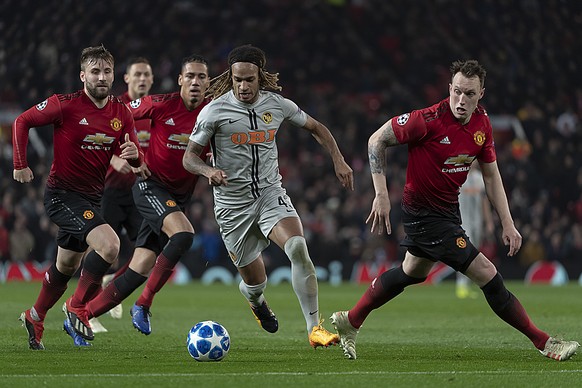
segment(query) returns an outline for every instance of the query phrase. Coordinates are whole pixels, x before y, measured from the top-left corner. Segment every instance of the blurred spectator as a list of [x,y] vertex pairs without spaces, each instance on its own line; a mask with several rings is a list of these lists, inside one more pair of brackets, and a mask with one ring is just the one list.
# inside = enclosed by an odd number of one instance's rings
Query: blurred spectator
[[24,262],[31,259],[31,253],[35,245],[35,241],[34,237],[27,227],[27,219],[24,214],[20,214],[15,218],[14,227],[10,233],[10,257],[13,262]]
[[0,263],[2,263],[10,260],[10,233],[8,229],[4,224],[4,220],[2,214],[0,214]]
[[527,238],[518,254],[518,258],[520,262],[524,267],[528,267],[532,264],[539,261],[543,261],[547,259],[547,256],[545,248],[541,238],[541,234],[537,229],[529,230],[529,228],[524,228],[523,231]]

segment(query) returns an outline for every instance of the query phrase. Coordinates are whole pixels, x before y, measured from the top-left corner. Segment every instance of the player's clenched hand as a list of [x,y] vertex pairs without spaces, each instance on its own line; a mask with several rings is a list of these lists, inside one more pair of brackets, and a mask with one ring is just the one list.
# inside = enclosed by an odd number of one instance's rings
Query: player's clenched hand
[[354,186],[353,171],[351,167],[343,160],[337,164],[336,163],[335,169],[336,175],[340,181],[343,187],[347,189],[354,190]]
[[520,249],[522,242],[522,237],[513,224],[512,224],[503,228],[502,238],[504,245],[509,246],[508,256],[514,256]]
[[31,182],[34,178],[34,176],[32,170],[28,167],[26,167],[26,168],[18,170],[13,170],[13,179],[21,183],[26,183]]
[[114,155],[111,160],[110,163],[114,170],[120,173],[125,174],[132,172],[132,168],[126,160],[121,158],[116,155]]
[[376,196],[373,201],[372,206],[371,212],[366,221],[366,224],[372,223],[371,228],[371,233],[376,233],[380,235],[384,232],[384,227],[387,234],[391,234],[391,226],[390,222],[389,215],[391,208],[390,199],[386,196]]
[[128,134],[126,132],[125,137],[125,142],[121,144],[120,149],[121,147],[122,153],[121,151],[120,157],[126,160],[133,160],[138,159],[139,155],[139,152],[137,147],[136,144],[131,141]]
[[225,172],[221,170],[215,169],[213,169],[213,173],[208,176],[209,184],[213,186],[218,186],[222,185],[226,186],[228,185],[227,176]]
[[131,168],[133,172],[134,173],[144,179],[146,179],[151,176],[151,173],[146,163],[144,162],[139,166],[141,167],[133,167]]

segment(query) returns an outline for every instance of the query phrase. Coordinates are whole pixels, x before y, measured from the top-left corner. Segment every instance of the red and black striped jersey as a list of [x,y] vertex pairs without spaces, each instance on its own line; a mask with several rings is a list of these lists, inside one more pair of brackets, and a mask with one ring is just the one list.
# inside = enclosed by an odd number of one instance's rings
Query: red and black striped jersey
[[487,163],[494,162],[496,158],[491,124],[486,111],[479,105],[466,125],[461,124],[453,115],[448,98],[432,106],[392,118],[391,122],[397,141],[408,144],[408,166],[402,202],[403,209],[413,214],[418,214],[424,210],[453,215],[457,213],[459,189],[466,179],[472,162],[476,159]]
[[[130,112],[120,99],[114,96],[109,96],[104,108],[98,108],[83,90],[68,94],[56,94],[26,111],[17,117],[13,125],[14,169],[22,169],[28,166],[26,155],[29,128],[52,125],[54,129],[54,158],[47,182],[47,187],[78,192],[94,200],[98,200],[102,195],[105,177],[112,155],[119,152],[119,146],[124,143],[125,133],[129,134],[131,140],[137,144],[134,120]],[[140,160],[131,161],[132,165],[139,166],[144,156],[140,155]]]
[[[209,102],[205,100],[195,109],[189,112],[179,92],[174,93],[150,95],[128,103],[135,120],[151,119],[151,133],[148,151],[146,155],[146,163],[152,174],[150,178],[162,183],[172,194],[182,197],[191,195],[197,182],[198,176],[190,173],[184,169],[182,162],[183,156],[189,141],[189,137],[196,122],[199,112]],[[201,156],[204,160],[209,148],[205,148]]]
[[[136,180],[136,176],[133,172],[125,173],[121,173],[117,171],[111,166],[109,166],[105,180],[105,189],[110,188],[118,190],[123,190],[130,191]],[[135,125],[138,141],[143,152],[146,153],[149,146],[151,120],[147,119],[136,120]],[[132,101],[127,91],[118,97],[121,101],[127,105]]]

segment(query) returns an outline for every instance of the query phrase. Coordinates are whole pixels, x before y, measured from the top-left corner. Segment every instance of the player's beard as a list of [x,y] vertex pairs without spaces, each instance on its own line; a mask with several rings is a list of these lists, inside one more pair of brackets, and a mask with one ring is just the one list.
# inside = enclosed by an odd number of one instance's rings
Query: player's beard
[[[93,87],[91,86],[93,85],[87,85],[86,90],[87,88],[87,91],[91,96],[97,100],[102,100],[106,99],[109,95],[111,90],[111,87],[107,85],[101,84],[99,84]],[[103,89],[103,86],[107,87],[105,88],[107,89]]]

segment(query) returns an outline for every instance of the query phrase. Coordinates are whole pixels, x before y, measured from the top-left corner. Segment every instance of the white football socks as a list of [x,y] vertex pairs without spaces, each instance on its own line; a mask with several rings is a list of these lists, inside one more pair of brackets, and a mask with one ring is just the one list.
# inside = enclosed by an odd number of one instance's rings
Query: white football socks
[[239,289],[243,296],[248,300],[250,304],[256,307],[260,306],[265,300],[263,293],[265,288],[267,284],[267,280],[260,284],[256,285],[247,285],[242,279],[239,285]]
[[284,250],[291,262],[292,276],[292,285],[301,307],[307,326],[308,333],[310,333],[313,327],[319,325],[318,292],[318,285],[315,268],[309,256],[305,238],[301,236],[293,236],[285,242]]

